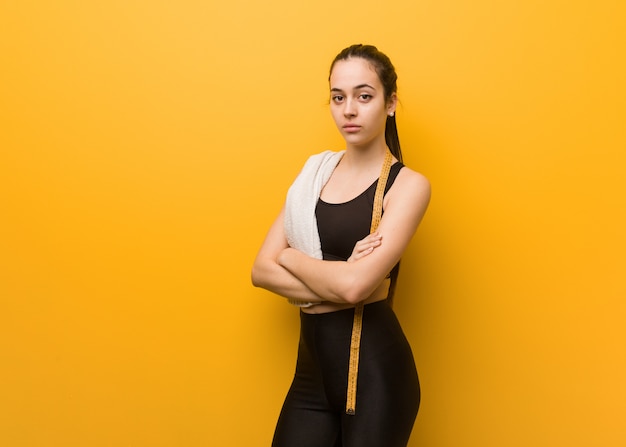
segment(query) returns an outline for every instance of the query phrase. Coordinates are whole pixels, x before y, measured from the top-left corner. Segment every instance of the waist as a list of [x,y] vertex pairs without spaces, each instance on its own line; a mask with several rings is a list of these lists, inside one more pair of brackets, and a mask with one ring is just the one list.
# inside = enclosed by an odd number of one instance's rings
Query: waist
[[[310,322],[313,324],[317,324],[325,322],[342,321],[348,322],[351,329],[354,313],[354,306],[351,307],[339,309],[335,311],[316,314],[307,313],[302,310],[301,315],[301,322]],[[364,305],[364,316],[367,311],[368,315],[380,313],[380,309],[385,309],[385,312],[393,312],[387,301],[384,299],[379,301],[368,303]]]

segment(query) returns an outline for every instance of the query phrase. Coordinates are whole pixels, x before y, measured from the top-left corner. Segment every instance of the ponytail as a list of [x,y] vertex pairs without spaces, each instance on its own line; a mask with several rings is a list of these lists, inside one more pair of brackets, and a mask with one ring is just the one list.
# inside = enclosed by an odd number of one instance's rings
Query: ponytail
[[395,114],[392,116],[387,116],[385,131],[385,139],[386,143],[390,150],[392,154],[397,159],[401,162],[403,161],[397,129],[396,123]]

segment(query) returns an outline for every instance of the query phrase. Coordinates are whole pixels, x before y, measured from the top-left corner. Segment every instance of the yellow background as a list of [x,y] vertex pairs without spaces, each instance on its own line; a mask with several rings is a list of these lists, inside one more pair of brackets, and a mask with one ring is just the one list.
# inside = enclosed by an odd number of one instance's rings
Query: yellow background
[[400,75],[398,123],[407,164],[428,176],[433,186],[432,204],[403,262],[396,308],[414,349],[424,391],[411,447],[618,446],[626,445],[626,197],[625,5],[621,0],[417,0],[341,2],[333,1],[91,1],[2,1],[0,15],[0,446],[267,446],[294,367],[298,326],[297,311],[267,292],[250,286],[250,265],[290,183],[309,154],[342,146],[327,109],[327,68],[338,50],[354,42],[374,43],[392,58]]

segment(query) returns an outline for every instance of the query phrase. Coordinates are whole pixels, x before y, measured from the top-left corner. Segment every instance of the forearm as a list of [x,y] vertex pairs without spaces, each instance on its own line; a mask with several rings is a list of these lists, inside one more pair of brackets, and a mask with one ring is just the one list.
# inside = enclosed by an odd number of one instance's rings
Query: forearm
[[358,273],[355,269],[355,263],[350,264],[344,261],[326,261],[312,258],[293,248],[286,248],[278,256],[277,263],[299,280],[317,296],[326,301],[354,304],[367,298],[378,284],[374,282],[370,285],[358,281]]
[[286,298],[293,300],[306,302],[319,303],[323,301],[318,295],[303,282],[286,269],[275,262],[270,260],[264,260],[266,261],[256,262],[252,270],[252,282],[255,287],[260,287]]

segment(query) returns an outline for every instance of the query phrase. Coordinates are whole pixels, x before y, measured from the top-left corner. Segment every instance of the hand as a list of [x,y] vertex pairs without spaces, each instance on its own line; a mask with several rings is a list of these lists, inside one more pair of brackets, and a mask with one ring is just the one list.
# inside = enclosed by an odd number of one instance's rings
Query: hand
[[382,236],[377,232],[375,232],[370,234],[363,239],[357,242],[350,257],[348,258],[347,262],[354,262],[365,257],[373,252],[375,248],[381,245],[382,241]]

